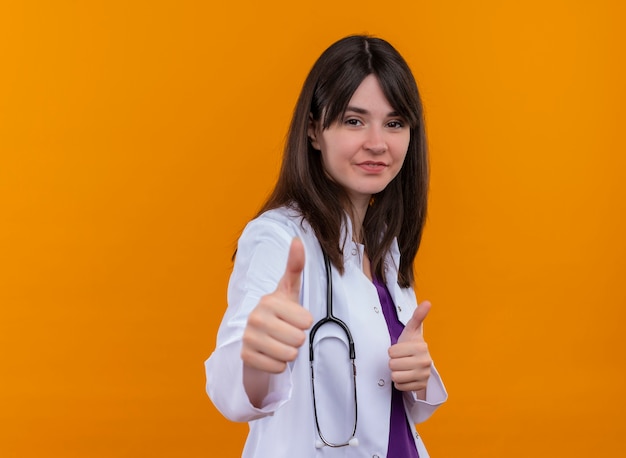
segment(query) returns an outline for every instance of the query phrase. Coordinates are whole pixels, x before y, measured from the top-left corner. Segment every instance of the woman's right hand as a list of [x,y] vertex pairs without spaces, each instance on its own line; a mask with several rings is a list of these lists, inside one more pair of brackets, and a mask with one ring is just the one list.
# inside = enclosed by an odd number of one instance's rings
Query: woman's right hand
[[305,331],[311,327],[313,320],[311,313],[300,305],[299,300],[301,277],[305,262],[305,253],[302,241],[295,237],[291,244],[285,272],[274,292],[262,297],[258,304],[249,315],[243,337],[241,356],[245,367],[253,372],[258,371],[275,374],[282,373],[286,368],[287,363],[296,359],[300,347],[304,344],[306,337]]

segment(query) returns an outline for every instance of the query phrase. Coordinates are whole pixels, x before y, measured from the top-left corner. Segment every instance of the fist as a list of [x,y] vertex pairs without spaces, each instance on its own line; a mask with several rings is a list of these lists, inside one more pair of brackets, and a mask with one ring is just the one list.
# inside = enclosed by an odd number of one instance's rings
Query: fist
[[412,317],[407,323],[396,344],[391,346],[389,350],[391,377],[397,389],[401,391],[420,391],[425,389],[430,375],[432,360],[429,353],[428,346],[423,337],[423,322],[430,310],[431,304],[426,301],[420,304],[414,312]]
[[306,340],[305,331],[312,326],[313,318],[309,311],[303,308],[299,302],[301,275],[304,268],[305,258],[304,247],[300,239],[294,238],[291,244],[285,272],[274,292],[263,297],[249,315],[243,336],[241,356],[245,366],[269,373],[280,373],[284,371],[288,362],[295,360],[299,349]]

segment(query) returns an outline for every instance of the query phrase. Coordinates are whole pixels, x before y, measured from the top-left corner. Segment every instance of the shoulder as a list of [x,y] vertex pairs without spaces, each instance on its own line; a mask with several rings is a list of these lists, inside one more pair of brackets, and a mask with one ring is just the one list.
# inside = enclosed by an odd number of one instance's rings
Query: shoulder
[[250,224],[270,224],[288,227],[299,226],[302,222],[303,218],[300,212],[296,209],[286,206],[266,211],[248,223]]
[[229,290],[234,294],[241,288],[247,289],[251,288],[265,293],[273,291],[284,272],[290,246],[295,236],[303,241],[307,255],[306,262],[313,262],[314,258],[315,238],[312,231],[299,213],[291,209],[283,207],[265,212],[249,222],[238,239],[233,271]]
[[308,223],[297,210],[289,207],[280,207],[265,212],[255,218],[248,223],[244,229],[240,237],[239,243],[253,241],[257,242],[268,239],[289,244],[294,237],[307,238],[311,237],[312,231]]

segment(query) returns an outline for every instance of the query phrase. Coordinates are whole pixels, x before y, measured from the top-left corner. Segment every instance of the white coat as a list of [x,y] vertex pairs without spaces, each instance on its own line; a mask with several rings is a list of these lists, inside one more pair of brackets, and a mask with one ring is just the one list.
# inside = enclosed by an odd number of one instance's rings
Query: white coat
[[[388,444],[391,389],[388,349],[390,345],[389,334],[376,289],[362,271],[362,246],[348,240],[344,246],[345,273],[341,275],[333,268],[332,273],[334,314],[348,325],[352,333],[356,352],[358,415],[356,436],[360,445],[337,448],[316,448],[317,433],[312,402],[308,336],[295,361],[282,373],[272,377],[270,392],[261,409],[250,404],[242,383],[241,341],[248,315],[262,296],[274,291],[285,270],[287,257],[292,239],[297,236],[303,241],[306,258],[301,287],[301,304],[311,312],[316,322],[326,314],[326,276],[322,251],[312,229],[292,210],[282,208],[267,212],[248,224],[239,239],[237,255],[228,290],[228,306],[218,332],[216,348],[205,364],[208,394],[219,411],[232,421],[249,421],[250,431],[241,457],[301,458],[326,457],[385,457]],[[348,439],[353,426],[353,396],[345,336],[333,325],[325,325],[318,333],[315,344],[315,380],[318,415],[322,432],[330,440],[342,441]],[[405,409],[411,425],[420,458],[429,456],[413,424],[425,421],[448,396],[437,372],[433,366],[427,388],[426,401],[419,400],[411,393],[404,393]],[[398,248],[395,242],[385,264],[386,281],[400,320],[406,325],[417,305],[415,294],[411,288],[400,288],[397,283]],[[351,234],[351,228],[346,228],[346,234]]]

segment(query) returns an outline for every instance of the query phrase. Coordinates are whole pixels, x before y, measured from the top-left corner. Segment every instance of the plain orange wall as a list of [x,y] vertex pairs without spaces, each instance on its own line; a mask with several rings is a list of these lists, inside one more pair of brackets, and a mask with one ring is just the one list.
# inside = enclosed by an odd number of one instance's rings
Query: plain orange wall
[[431,150],[432,190],[428,223],[418,262],[418,297],[434,302],[426,334],[451,398],[420,430],[433,457],[626,457],[626,345],[625,341],[626,209],[624,10],[623,1],[530,0],[526,2],[470,1],[257,2],[149,1],[38,2],[9,0],[0,8],[0,457],[174,457],[239,456],[247,426],[224,421],[204,393],[203,363],[214,347],[217,326],[225,307],[225,290],[237,233],[260,205],[276,177],[285,132],[301,83],[317,55],[328,45],[346,34],[367,32],[387,38],[404,54],[416,74],[425,102]]

